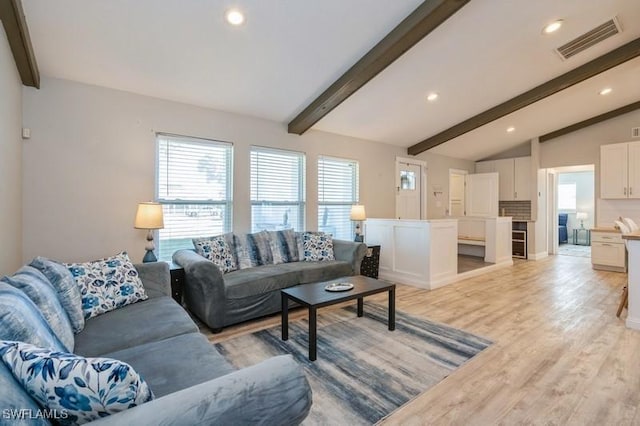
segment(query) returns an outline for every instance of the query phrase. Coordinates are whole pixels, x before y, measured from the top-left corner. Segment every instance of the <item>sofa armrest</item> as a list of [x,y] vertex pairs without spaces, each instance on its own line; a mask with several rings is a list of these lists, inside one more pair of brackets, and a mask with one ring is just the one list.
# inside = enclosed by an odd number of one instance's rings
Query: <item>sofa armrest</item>
[[333,239],[334,251],[334,255],[337,260],[345,261],[351,263],[353,274],[358,276],[360,273],[360,265],[366,253],[367,245],[363,243],[344,240]]
[[151,298],[165,296],[171,296],[171,282],[169,265],[165,262],[148,262],[134,265],[139,274],[146,292],[150,299]]
[[185,249],[176,251],[173,255],[173,261],[184,268],[185,273],[184,298],[187,308],[211,328],[216,329],[223,327],[226,301],[223,275],[220,269],[210,261],[199,255],[194,250]]
[[312,403],[312,392],[302,369],[289,354],[271,358],[255,365],[218,378],[162,397],[144,404],[98,420],[92,423],[96,425],[148,424],[167,425],[265,425],[300,424],[308,414]]

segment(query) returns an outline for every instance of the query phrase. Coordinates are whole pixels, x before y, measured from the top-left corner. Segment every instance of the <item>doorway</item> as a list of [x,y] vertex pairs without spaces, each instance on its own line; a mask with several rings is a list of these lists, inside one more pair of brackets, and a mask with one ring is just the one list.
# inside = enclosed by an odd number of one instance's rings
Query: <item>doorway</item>
[[401,219],[426,219],[426,162],[418,160],[396,157],[396,218]]
[[554,181],[555,199],[553,215],[556,222],[554,240],[556,254],[566,256],[591,257],[591,245],[590,230],[595,224],[595,174],[593,165],[578,166],[557,168],[553,169],[555,176]]

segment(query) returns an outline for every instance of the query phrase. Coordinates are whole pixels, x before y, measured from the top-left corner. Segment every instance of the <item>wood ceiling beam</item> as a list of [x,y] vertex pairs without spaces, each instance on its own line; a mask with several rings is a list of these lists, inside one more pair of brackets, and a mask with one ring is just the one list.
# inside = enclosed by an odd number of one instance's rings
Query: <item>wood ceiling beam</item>
[[415,155],[439,145],[527,106],[619,65],[640,55],[640,37],[626,44],[585,64],[540,85],[509,100],[449,128],[408,148],[408,154]]
[[20,0],[0,0],[0,21],[2,21],[5,31],[19,74],[24,85],[39,88],[40,86],[40,77],[24,14]]
[[408,16],[317,98],[312,102],[288,124],[288,132],[301,135],[340,104],[402,55],[471,0],[426,0]]
[[557,130],[543,135],[539,137],[539,142],[545,142],[550,140],[598,123],[604,121],[608,120],[635,110],[640,109],[640,101],[638,101],[624,106],[590,118],[588,119]]

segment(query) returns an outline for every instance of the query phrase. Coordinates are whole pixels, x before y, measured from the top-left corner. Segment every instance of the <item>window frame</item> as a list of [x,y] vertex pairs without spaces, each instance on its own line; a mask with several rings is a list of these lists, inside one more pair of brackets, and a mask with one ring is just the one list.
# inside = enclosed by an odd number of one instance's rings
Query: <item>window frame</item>
[[[327,155],[319,155],[317,166],[318,198],[317,202],[318,206],[318,228],[320,231],[321,223],[321,219],[322,215],[321,210],[323,206],[352,206],[360,203],[360,169],[358,160]],[[320,175],[320,171],[321,165],[324,160],[346,163],[353,165],[354,167],[351,185],[355,198],[348,202],[328,201],[324,201],[320,199],[321,187],[322,183]],[[349,218],[348,219],[350,226],[350,235],[347,239],[351,236],[355,235],[356,223]],[[336,237],[334,234],[334,238],[338,238],[342,236]]]
[[[163,205],[163,214],[165,210],[165,206],[187,206],[192,205],[217,207],[222,206],[225,211],[223,221],[223,233],[230,232],[233,228],[233,183],[234,161],[234,144],[230,142],[199,137],[175,134],[163,132],[155,132],[155,201]],[[194,145],[210,146],[213,145],[224,147],[228,152],[225,160],[226,174],[226,184],[225,192],[227,195],[227,200],[217,200],[212,198],[207,200],[197,199],[176,199],[164,198],[160,196],[160,164],[161,158],[160,153],[161,139],[166,138]],[[159,238],[162,230],[156,230],[154,238],[159,260],[170,260],[160,256],[163,239]],[[165,216],[165,230],[166,228],[166,214]]]
[[[306,152],[255,145],[250,146],[249,161],[249,193],[251,212],[251,217],[250,224],[251,232],[259,232],[261,229],[256,228],[253,220],[254,214],[253,212],[254,206],[288,206],[297,207],[299,218],[299,223],[291,228],[297,231],[304,231],[306,227]],[[262,152],[275,154],[282,153],[289,155],[299,157],[298,170],[298,186],[297,191],[298,197],[298,201],[267,201],[258,199],[254,200],[253,187],[253,152],[258,153]],[[301,229],[297,229],[298,224]]]
[[[558,193],[558,207],[557,205],[558,210],[565,211],[573,212],[577,211],[577,184],[574,182],[569,182],[565,183],[558,183],[557,189]],[[574,201],[573,207],[562,207],[560,203],[561,203],[561,192],[560,187],[563,186],[573,186],[573,190],[574,196],[573,198],[575,202]]]

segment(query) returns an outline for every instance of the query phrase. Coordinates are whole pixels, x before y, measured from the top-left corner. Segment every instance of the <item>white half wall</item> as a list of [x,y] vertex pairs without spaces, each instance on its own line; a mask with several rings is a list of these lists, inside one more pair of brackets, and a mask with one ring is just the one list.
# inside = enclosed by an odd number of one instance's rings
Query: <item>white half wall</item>
[[22,141],[21,137],[22,119],[22,83],[3,27],[0,23],[0,276],[13,273],[22,264]]
[[24,88],[24,125],[31,128],[32,136],[24,145],[24,261],[39,254],[63,261],[87,260],[111,255],[121,250],[127,250],[134,261],[140,261],[144,253],[145,231],[132,228],[137,202],[154,199],[155,187],[155,132],[163,132],[232,142],[234,146],[233,209],[234,231],[248,231],[250,227],[249,154],[252,144],[306,152],[306,228],[312,230],[317,228],[317,159],[320,154],[359,160],[360,164],[360,202],[365,205],[369,217],[393,218],[395,211],[395,157],[406,155],[406,150],[399,147],[311,130],[302,136],[288,134],[284,124],[64,80],[43,78],[41,90]]

